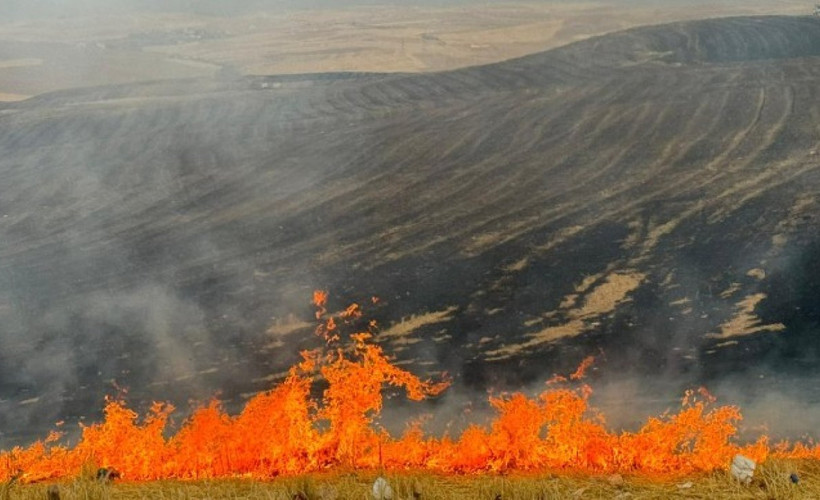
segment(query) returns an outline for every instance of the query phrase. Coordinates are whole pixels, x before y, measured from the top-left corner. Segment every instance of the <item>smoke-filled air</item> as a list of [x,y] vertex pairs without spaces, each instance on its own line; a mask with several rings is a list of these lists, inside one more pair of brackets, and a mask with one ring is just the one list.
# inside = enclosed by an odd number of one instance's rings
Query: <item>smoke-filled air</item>
[[[644,0],[562,1],[393,0],[297,1],[8,0],[0,2],[0,500],[61,487],[65,499],[84,495],[66,487],[149,488],[166,478],[194,488],[204,479],[243,479],[226,492],[189,493],[194,497],[245,495],[235,488],[285,488],[282,498],[331,498],[315,491],[339,487],[337,498],[389,497],[360,489],[377,475],[387,476],[399,498],[565,498],[576,490],[607,499],[651,483],[671,490],[647,496],[746,494],[795,499],[820,492],[820,448],[820,243],[820,6],[795,0],[686,2]],[[313,491],[297,481],[320,481]]]

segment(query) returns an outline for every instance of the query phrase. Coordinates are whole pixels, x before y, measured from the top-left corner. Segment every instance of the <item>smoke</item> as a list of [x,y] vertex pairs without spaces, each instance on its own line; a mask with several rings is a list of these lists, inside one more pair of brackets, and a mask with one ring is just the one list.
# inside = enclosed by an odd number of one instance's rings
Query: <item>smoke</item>
[[119,383],[126,389],[130,382],[158,380],[176,381],[171,387],[169,398],[197,394],[198,372],[203,368],[199,363],[210,361],[214,350],[205,328],[205,317],[197,305],[181,298],[168,288],[157,284],[147,284],[133,290],[98,292],[70,299],[65,303],[43,310],[42,317],[21,321],[18,315],[11,315],[12,322],[4,321],[1,376],[5,391],[16,387],[16,398],[5,402],[0,427],[18,432],[50,425],[73,411],[88,411],[80,408],[98,408],[103,395],[115,393]]
[[[511,221],[483,204],[483,195],[501,191],[506,200],[530,200],[536,190],[509,191],[508,171],[482,188],[470,168],[487,165],[494,145],[501,148],[507,134],[468,129],[470,114],[491,125],[512,114],[505,100],[494,103],[504,113],[481,115],[481,99],[437,114],[438,100],[415,110],[403,86],[357,86],[344,79],[324,87],[307,78],[292,83],[210,78],[223,61],[168,60],[161,47],[196,47],[232,33],[212,28],[210,18],[160,17],[162,24],[142,26],[135,12],[229,16],[268,10],[341,6],[338,2],[253,1],[15,0],[0,3],[2,19],[65,18],[122,15],[126,28],[101,26],[93,35],[47,23],[30,32],[2,31],[18,41],[0,47],[4,91],[29,95],[60,89],[65,92],[1,109],[2,180],[9,187],[0,199],[0,425],[0,444],[29,440],[58,419],[91,416],[105,394],[126,386],[137,401],[204,399],[219,391],[236,403],[243,393],[266,388],[258,379],[280,371],[312,340],[301,331],[289,331],[271,342],[266,327],[289,314],[310,319],[306,304],[311,288],[339,286],[339,296],[354,299],[384,292],[397,299],[391,318],[458,305],[457,320],[430,328],[423,340],[407,350],[413,362],[433,360],[457,375],[477,353],[463,346],[520,334],[526,321],[542,321],[548,298],[558,304],[570,283],[551,284],[551,277],[574,279],[596,267],[599,273],[619,251],[623,228],[544,259],[537,268],[510,286],[496,271],[508,248],[472,259],[460,255],[459,239],[441,241],[442,234],[491,241],[487,227]],[[739,258],[729,231],[716,235],[705,218],[682,225],[652,266],[675,267],[674,293],[661,289],[661,274],[635,294],[635,302],[573,348],[530,355],[526,369],[510,365],[487,385],[520,383],[530,395],[544,390],[544,377],[603,346],[613,363],[600,368],[612,376],[594,378],[595,400],[616,428],[633,428],[646,417],[674,405],[686,387],[704,382],[724,401],[744,403],[750,421],[797,433],[816,423],[809,378],[780,381],[770,373],[719,366],[708,359],[712,341],[702,338],[735,313],[737,297],[719,296],[737,280],[746,294],[766,291],[766,284],[745,273],[766,259],[768,246],[746,248]],[[486,393],[460,379],[444,398],[418,411],[432,411],[430,428],[441,433],[487,418]],[[515,251],[531,251],[553,227],[536,225],[541,209],[524,208],[515,215],[534,224]],[[428,215],[466,192],[471,201],[456,214]],[[406,420],[407,405],[388,406],[383,419],[388,428]],[[166,78],[173,82],[65,91],[70,88]],[[469,131],[451,145],[444,139],[454,123]],[[44,77],[38,68],[56,62],[64,79]],[[694,313],[667,307],[669,302],[687,299]],[[786,420],[776,410],[803,411],[805,418]],[[765,322],[787,321],[782,311],[768,311]],[[479,224],[469,220],[473,210],[491,214]],[[521,184],[550,186],[537,174]],[[759,376],[779,382],[760,390]],[[429,151],[439,145],[448,152],[444,159]],[[437,194],[429,185],[443,185],[451,191]],[[744,374],[732,380],[718,377],[728,372]],[[368,258],[383,264],[371,273]],[[117,61],[117,50],[133,58]],[[459,2],[428,2],[441,7]],[[344,6],[386,2],[348,2]]]
[[[139,409],[153,400],[169,400],[185,410],[188,400],[204,400],[225,389],[227,402],[239,402],[243,393],[266,388],[261,378],[279,371],[297,356],[299,341],[289,350],[267,351],[266,329],[275,318],[289,313],[304,316],[312,285],[320,282],[308,269],[294,264],[286,275],[269,273],[265,261],[277,255],[259,250],[262,235],[275,236],[265,228],[219,223],[212,215],[239,205],[247,198],[224,198],[238,192],[248,196],[257,177],[249,172],[246,179],[231,168],[248,163],[238,157],[271,147],[264,141],[238,137],[241,129],[254,126],[245,119],[224,119],[225,113],[206,104],[199,108],[215,117],[215,126],[207,120],[192,125],[178,108],[107,114],[89,114],[16,124],[0,137],[8,154],[2,168],[7,181],[16,187],[0,200],[3,263],[0,267],[0,419],[0,446],[30,441],[60,419],[72,424],[84,417],[97,418],[103,397],[127,389]],[[281,182],[271,201],[311,188],[310,182],[298,176],[293,183]]]

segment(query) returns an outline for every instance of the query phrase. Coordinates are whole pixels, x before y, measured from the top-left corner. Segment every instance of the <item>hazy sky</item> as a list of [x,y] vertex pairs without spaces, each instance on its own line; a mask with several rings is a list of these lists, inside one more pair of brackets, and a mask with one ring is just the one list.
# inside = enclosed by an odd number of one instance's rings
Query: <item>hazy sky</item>
[[230,0],[6,0],[0,3],[0,12],[5,16],[23,17],[45,15],[70,15],[80,13],[93,13],[116,10],[152,10],[193,12],[197,13],[228,14],[263,8],[301,8],[399,3],[403,5],[412,4],[427,4],[460,3],[469,2],[474,0],[316,0],[246,0],[237,2]]
[[[44,16],[64,16],[81,14],[136,10],[180,11],[204,14],[226,15],[262,9],[286,8],[293,9],[340,7],[363,5],[426,5],[493,4],[509,2],[522,3],[563,3],[569,0],[495,0],[491,1],[481,0],[241,0],[237,1],[231,0],[3,0],[0,4],[0,16],[6,19]],[[651,4],[670,4],[669,0],[614,0],[615,2]],[[692,3],[716,3],[697,0],[679,0],[671,4]]]

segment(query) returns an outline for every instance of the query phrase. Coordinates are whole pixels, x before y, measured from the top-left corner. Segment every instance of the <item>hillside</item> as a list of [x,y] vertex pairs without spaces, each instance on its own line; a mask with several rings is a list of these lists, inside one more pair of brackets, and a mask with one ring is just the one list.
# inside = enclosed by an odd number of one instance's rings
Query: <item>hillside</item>
[[699,21],[627,30],[502,63],[434,74],[337,74],[159,82],[58,92],[0,107],[0,410],[0,443],[29,439],[60,418],[72,422],[94,409],[115,380],[136,400],[205,398],[218,391],[229,404],[267,386],[305,347],[314,345],[307,302],[313,288],[329,288],[334,306],[380,297],[368,310],[383,324],[382,343],[418,372],[448,370],[463,388],[519,387],[575,366],[586,354],[605,353],[596,377],[612,380],[635,375],[683,386],[728,377],[810,373],[818,354],[820,247],[817,238],[820,178],[820,18],[758,17]]

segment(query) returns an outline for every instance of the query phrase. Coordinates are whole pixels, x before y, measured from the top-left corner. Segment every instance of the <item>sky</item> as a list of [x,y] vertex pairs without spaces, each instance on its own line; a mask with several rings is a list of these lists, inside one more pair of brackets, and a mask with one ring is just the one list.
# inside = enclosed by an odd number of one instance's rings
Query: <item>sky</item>
[[[385,3],[398,3],[406,5],[410,3],[431,4],[444,2],[429,0],[415,0],[400,2],[396,0],[246,0],[239,2],[224,0],[7,0],[0,4],[0,14],[21,18],[45,15],[55,15],[59,16],[116,11],[141,10],[178,11],[204,14],[229,15],[257,9],[280,8],[305,8],[350,5],[361,5]],[[469,0],[446,0],[450,3]]]

